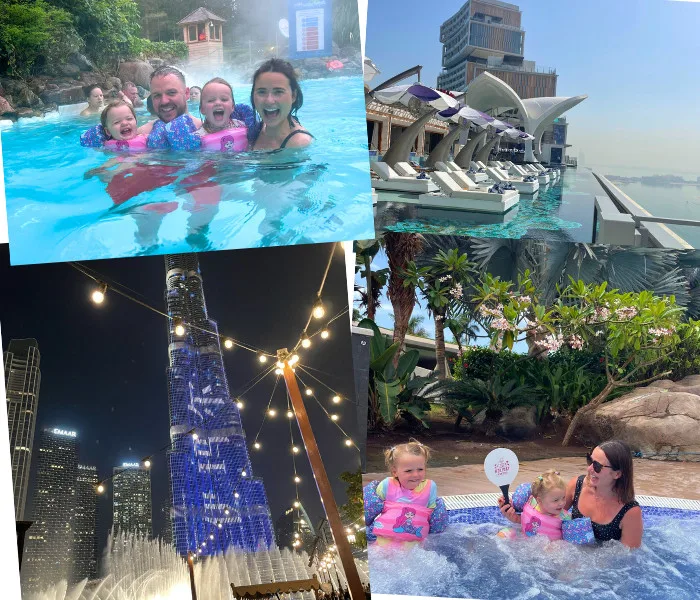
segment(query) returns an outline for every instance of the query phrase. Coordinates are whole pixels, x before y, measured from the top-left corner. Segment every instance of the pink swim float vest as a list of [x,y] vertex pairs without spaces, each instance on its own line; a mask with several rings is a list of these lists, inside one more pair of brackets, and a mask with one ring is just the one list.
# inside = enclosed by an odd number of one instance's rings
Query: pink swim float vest
[[143,135],[138,135],[128,140],[116,140],[112,139],[105,141],[104,146],[106,149],[118,151],[130,152],[147,150],[147,137]]
[[202,136],[202,149],[209,151],[232,152],[238,152],[245,151],[248,145],[247,132],[247,127],[243,126],[234,128],[221,130],[221,131],[206,134]]
[[375,535],[401,541],[420,541],[425,539],[429,532],[429,519],[434,509],[428,507],[431,501],[431,493],[435,484],[430,480],[426,480],[425,485],[419,493],[403,488],[394,477],[388,480],[383,512],[375,519],[373,531]]
[[528,536],[543,535],[547,536],[550,540],[558,540],[562,539],[562,518],[553,516],[540,512],[536,507],[536,500],[531,496],[524,506],[521,516],[521,524],[522,532]]

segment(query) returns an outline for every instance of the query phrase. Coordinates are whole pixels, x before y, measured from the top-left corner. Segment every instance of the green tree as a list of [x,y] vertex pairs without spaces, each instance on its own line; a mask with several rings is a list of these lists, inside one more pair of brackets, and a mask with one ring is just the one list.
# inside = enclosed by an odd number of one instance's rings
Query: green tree
[[414,261],[409,262],[402,275],[406,287],[417,290],[425,301],[429,311],[433,316],[435,324],[436,362],[436,372],[438,379],[444,379],[447,374],[447,367],[445,357],[445,343],[444,336],[445,322],[463,310],[463,283],[471,280],[471,275],[473,271],[473,264],[469,262],[466,254],[460,254],[455,248],[446,252],[441,249],[427,266],[418,267]]
[[70,54],[82,48],[83,43],[75,29],[73,16],[67,11],[53,6],[41,0],[28,3],[0,0],[0,72],[13,77],[26,77],[45,65],[49,64],[53,66],[63,64]]
[[381,249],[381,240],[365,240],[353,242],[353,252],[355,252],[356,260],[355,273],[359,272],[360,276],[364,278],[365,282],[364,289],[357,287],[355,288],[361,295],[361,301],[360,308],[366,307],[367,317],[373,320],[375,319],[376,311],[380,305],[381,292],[387,281],[389,273],[389,268],[373,271],[372,268],[372,262],[374,258]]
[[[354,472],[342,472],[339,477],[346,485],[347,502],[339,508],[341,515],[343,521],[354,529],[354,525],[362,525],[364,517],[364,509],[362,479],[362,473],[360,469]],[[367,547],[366,531],[362,526],[355,534],[355,541],[352,545],[363,549]]]

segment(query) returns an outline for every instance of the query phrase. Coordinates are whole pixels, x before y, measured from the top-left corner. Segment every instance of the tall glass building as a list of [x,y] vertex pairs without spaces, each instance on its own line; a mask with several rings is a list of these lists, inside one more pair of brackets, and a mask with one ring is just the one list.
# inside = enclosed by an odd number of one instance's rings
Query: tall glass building
[[76,505],[76,488],[78,472],[78,448],[76,432],[60,428],[46,428],[39,434],[38,459],[34,505],[34,522],[27,532],[27,539],[21,574],[25,589],[34,589],[65,580],[72,584],[74,580],[74,516]]
[[19,521],[24,520],[24,514],[30,471],[41,377],[40,370],[40,355],[36,339],[10,340],[8,349],[4,354],[4,367],[11,462],[13,481],[15,508],[15,520]]
[[522,61],[524,54],[524,32],[521,28],[521,14],[518,6],[497,0],[468,0],[456,13],[442,24],[440,30],[440,41],[443,45],[442,65],[443,69],[438,78],[438,88],[459,91],[466,89],[467,66],[471,63],[486,65],[489,56],[499,56],[515,62]]
[[77,469],[76,501],[73,521],[74,543],[74,576],[77,581],[84,579],[92,580],[97,578],[97,536],[96,532],[97,516],[97,506],[99,497],[96,492],[98,481],[97,470],[95,466],[78,464]]
[[251,551],[270,547],[274,542],[272,521],[262,480],[254,477],[239,411],[229,392],[218,335],[217,323],[208,317],[197,254],[165,256],[166,282],[166,303],[168,315],[169,366],[167,370],[172,448],[169,452],[169,463],[171,486],[173,542],[179,553],[196,552],[203,555],[216,554],[233,547]]
[[120,467],[113,467],[113,524],[116,531],[135,534],[141,537],[152,538],[152,515],[151,482],[150,471],[137,463],[125,463]]

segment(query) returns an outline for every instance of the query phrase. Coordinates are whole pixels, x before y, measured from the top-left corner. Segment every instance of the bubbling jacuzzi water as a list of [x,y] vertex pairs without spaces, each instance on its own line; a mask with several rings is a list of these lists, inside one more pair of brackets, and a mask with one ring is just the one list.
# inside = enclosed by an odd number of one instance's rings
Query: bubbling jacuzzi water
[[372,591],[376,593],[463,598],[524,600],[528,599],[599,600],[689,600],[700,597],[700,512],[671,509],[644,509],[645,529],[642,548],[632,551],[616,542],[606,542],[589,547],[577,546],[562,541],[550,542],[543,538],[501,539],[495,534],[507,524],[494,509],[469,509],[488,513],[489,522],[471,523],[452,523],[445,533],[430,536],[423,545],[400,550],[371,546],[369,550]]

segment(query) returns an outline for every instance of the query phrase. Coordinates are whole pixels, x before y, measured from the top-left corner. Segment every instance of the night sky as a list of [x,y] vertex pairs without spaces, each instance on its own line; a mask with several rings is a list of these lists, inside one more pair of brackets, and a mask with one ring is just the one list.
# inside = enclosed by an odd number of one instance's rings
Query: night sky
[[[46,426],[78,431],[81,463],[96,465],[101,480],[112,474],[112,467],[148,456],[170,442],[167,390],[167,319],[110,291],[100,307],[89,300],[95,282],[66,264],[9,267],[8,246],[0,245],[0,279],[3,283],[0,323],[4,351],[11,339],[36,337],[41,355],[41,385],[32,469],[26,514],[31,518],[39,431]],[[269,351],[295,346],[311,310],[332,246],[326,244],[263,249],[211,252],[198,255],[209,316],[218,322],[220,333]],[[264,479],[273,521],[295,500],[286,397],[281,379],[272,403],[282,414],[266,422],[260,437],[262,450],[251,448],[277,376],[271,375],[242,397],[245,405],[241,412],[255,475]],[[331,404],[331,393],[298,369],[296,374],[313,388],[319,401],[341,417],[338,423],[357,441],[349,318],[345,314],[330,326],[331,337],[325,341],[315,336],[312,347],[300,353],[302,366],[313,367],[312,373],[345,399],[339,406]],[[87,267],[133,290],[148,304],[164,311],[165,270],[163,256],[82,263]],[[345,484],[338,480],[339,473],[359,468],[359,452],[342,444],[344,437],[313,400],[304,397],[314,431],[339,505],[345,502]],[[348,308],[344,253],[338,245],[322,296],[327,316],[321,321],[313,321],[308,331],[315,331],[331,317]],[[264,369],[254,354],[238,348],[222,352],[232,396]],[[162,508],[167,498],[167,460],[164,452],[153,457],[152,490],[154,535],[160,535],[163,524]],[[301,499],[315,526],[324,514],[305,453],[297,455]],[[112,522],[111,487],[99,501],[98,537],[100,553]],[[292,423],[296,443],[302,445],[296,422]]]

